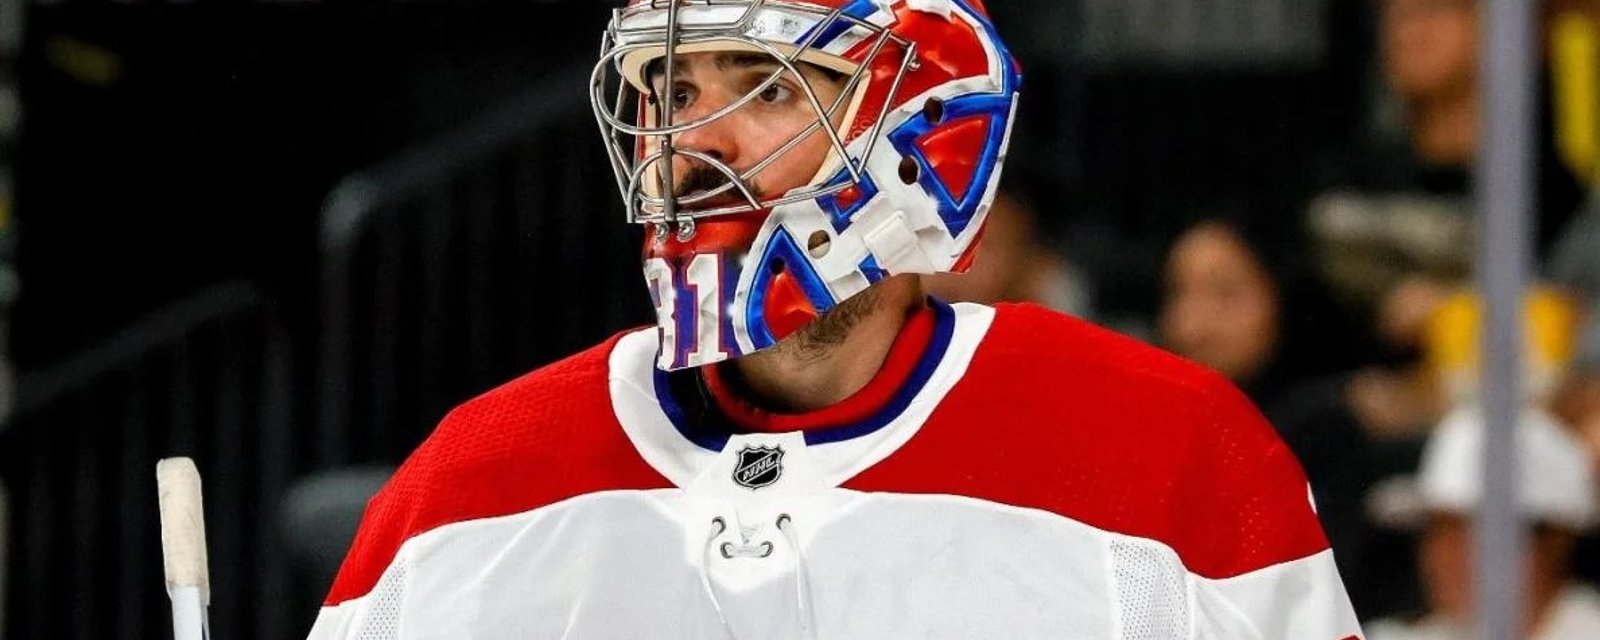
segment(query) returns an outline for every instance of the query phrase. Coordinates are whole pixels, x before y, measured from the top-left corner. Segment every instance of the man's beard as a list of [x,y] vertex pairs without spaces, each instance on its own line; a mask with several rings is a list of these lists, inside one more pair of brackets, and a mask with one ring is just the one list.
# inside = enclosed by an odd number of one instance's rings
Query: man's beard
[[879,303],[878,288],[870,287],[842,301],[830,311],[822,313],[818,318],[787,338],[779,342],[775,351],[785,351],[799,359],[810,360],[820,359],[845,342],[860,322],[875,311]]

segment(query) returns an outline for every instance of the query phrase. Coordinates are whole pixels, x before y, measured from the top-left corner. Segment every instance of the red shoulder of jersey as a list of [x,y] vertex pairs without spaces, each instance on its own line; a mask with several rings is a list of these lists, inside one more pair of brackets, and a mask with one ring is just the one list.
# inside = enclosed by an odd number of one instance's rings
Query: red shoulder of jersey
[[330,606],[369,593],[404,541],[445,524],[520,513],[594,491],[661,488],[672,486],[640,457],[615,419],[608,388],[608,358],[620,335],[598,346],[525,375],[456,408],[408,458],[378,494],[369,502],[357,535],[325,602]]
[[966,372],[915,437],[896,453],[847,483],[858,490],[950,493],[1050,511],[1101,529],[1160,541],[1172,547],[1192,572],[1216,580],[1312,555],[1328,548],[1300,464],[1249,400],[1224,378],[1176,356],[1077,319],[1030,305],[1000,305]]

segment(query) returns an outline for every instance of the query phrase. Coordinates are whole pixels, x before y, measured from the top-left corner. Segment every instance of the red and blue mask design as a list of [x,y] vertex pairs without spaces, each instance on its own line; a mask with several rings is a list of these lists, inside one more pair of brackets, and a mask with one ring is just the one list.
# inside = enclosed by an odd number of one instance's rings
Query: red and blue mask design
[[[974,252],[1000,175],[1021,79],[1018,67],[995,33],[979,0],[817,0],[801,3],[772,0],[636,0],[613,17],[591,88],[597,120],[609,148],[630,221],[644,226],[644,273],[657,313],[661,342],[657,366],[669,370],[705,365],[765,349],[799,331],[843,301],[890,275],[965,270]],[[829,151],[811,183],[776,195],[759,193],[750,186],[771,157],[747,167],[727,166],[715,157],[673,144],[673,137],[744,107],[750,95],[696,121],[680,122],[650,100],[645,69],[673,55],[720,50],[771,55],[783,73],[802,78],[795,65],[813,63],[843,75],[844,94],[830,104],[815,100],[817,123],[796,137],[829,128]],[[669,172],[674,155],[706,164],[726,178],[719,188],[687,197],[673,197]]]

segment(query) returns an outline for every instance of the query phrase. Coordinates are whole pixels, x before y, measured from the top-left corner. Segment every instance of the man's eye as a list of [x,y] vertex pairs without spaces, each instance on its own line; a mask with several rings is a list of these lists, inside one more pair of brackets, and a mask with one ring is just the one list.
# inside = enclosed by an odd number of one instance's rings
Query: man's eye
[[693,93],[692,89],[681,85],[673,88],[671,97],[673,109],[682,109],[687,107],[693,99]]
[[780,83],[776,83],[767,87],[760,92],[757,97],[761,102],[772,104],[780,103],[788,101],[792,96],[794,91]]

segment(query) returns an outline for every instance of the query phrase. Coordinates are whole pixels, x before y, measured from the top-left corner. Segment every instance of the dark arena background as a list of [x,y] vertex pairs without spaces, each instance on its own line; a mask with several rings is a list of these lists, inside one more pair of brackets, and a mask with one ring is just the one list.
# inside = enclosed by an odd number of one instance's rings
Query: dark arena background
[[[451,407],[508,379],[653,319],[639,268],[640,229],[627,224],[586,93],[611,3],[594,0],[479,0],[211,2],[0,0],[0,325],[6,331],[0,420],[0,640],[171,638],[153,468],[159,457],[194,456],[203,477],[213,592],[212,637],[233,640],[304,638],[369,495]],[[1019,59],[1026,80],[1002,190],[1026,211],[1026,233],[1070,282],[1054,295],[1060,309],[1164,346],[1161,316],[1173,239],[1197,218],[1226,212],[1268,235],[1267,255],[1312,256],[1317,214],[1339,189],[1421,194],[1450,203],[1466,189],[1405,154],[1401,101],[1385,78],[1379,5],[1399,0],[987,0],[994,19]],[[1358,612],[1369,620],[1422,606],[1409,533],[1367,524],[1360,506],[1383,472],[1413,469],[1425,430],[1360,430],[1376,443],[1356,474],[1333,475],[1327,485],[1353,505],[1353,520],[1327,522]],[[1553,57],[1540,64],[1540,257],[1557,254],[1566,228],[1577,226],[1600,139],[1571,145],[1569,131],[1600,118]],[[1357,302],[1329,294],[1328,304],[1294,317],[1296,374],[1311,382],[1369,370],[1401,371],[1419,357],[1416,343],[1392,342]],[[1600,7],[1576,1],[1557,6],[1600,24]],[[1379,267],[1433,263],[1377,251]],[[1599,555],[1579,553],[1580,575],[1600,574]],[[1341,462],[1305,460],[1316,484],[1320,468]]]

